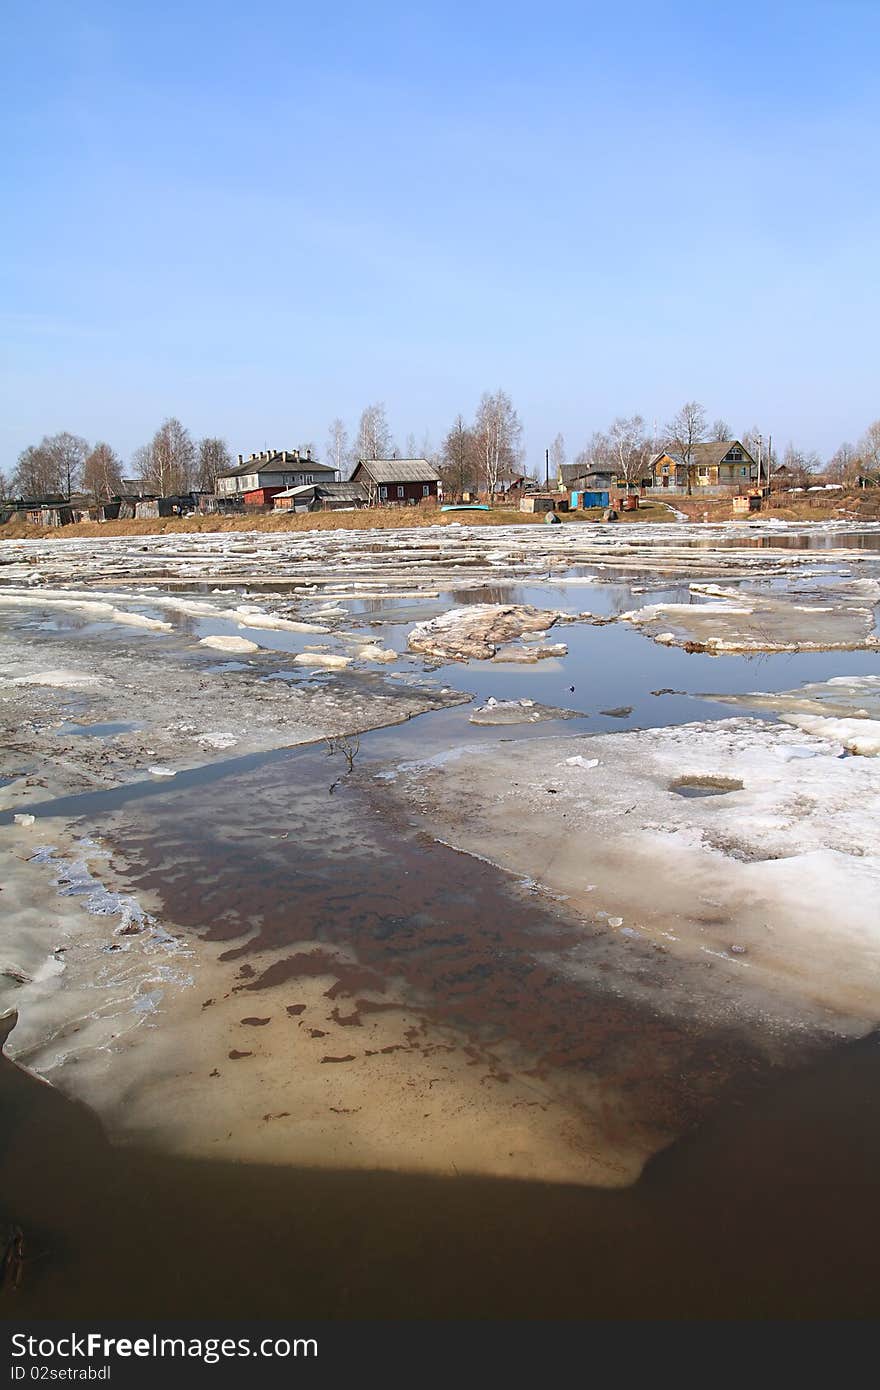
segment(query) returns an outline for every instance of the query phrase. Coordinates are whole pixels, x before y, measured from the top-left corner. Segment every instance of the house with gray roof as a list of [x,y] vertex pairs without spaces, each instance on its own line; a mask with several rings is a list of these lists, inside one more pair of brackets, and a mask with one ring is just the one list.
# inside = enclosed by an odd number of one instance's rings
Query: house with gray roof
[[298,450],[265,450],[253,454],[246,460],[239,454],[237,467],[218,475],[216,489],[218,498],[241,498],[246,506],[268,506],[276,494],[290,487],[313,484],[318,481],[336,481],[336,471],[331,467],[312,459],[310,449],[303,454]]
[[437,499],[441,490],[440,475],[434,465],[424,459],[377,459],[373,460],[359,460],[351,475],[350,482],[360,484],[366,489],[370,505],[412,505]]
[[728,495],[753,488],[759,484],[758,463],[739,440],[699,442],[692,446],[689,462],[673,451],[663,450],[651,461],[650,472],[654,487],[677,493],[700,493],[704,495]]

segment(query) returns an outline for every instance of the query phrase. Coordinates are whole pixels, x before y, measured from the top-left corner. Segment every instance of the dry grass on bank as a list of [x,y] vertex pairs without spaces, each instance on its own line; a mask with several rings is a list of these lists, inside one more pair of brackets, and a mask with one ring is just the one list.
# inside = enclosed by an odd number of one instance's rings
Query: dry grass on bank
[[[458,524],[489,527],[544,524],[544,515],[499,508],[488,511],[442,513],[438,509],[414,507],[300,514],[266,513],[220,517],[215,515],[86,523],[50,528],[32,526],[17,519],[0,526],[0,539],[17,539],[117,537],[183,533],[249,532],[280,534],[329,530],[376,530]],[[797,498],[776,495],[755,519],[768,514],[783,520],[822,521],[831,519],[880,520],[880,489]],[[694,521],[722,522],[733,518],[731,499],[675,498],[673,505],[645,498],[637,511],[620,513],[620,523],[668,522],[673,519],[675,508]],[[602,508],[560,516],[565,523],[578,524],[602,522]]]
[[278,512],[222,516],[213,515],[172,518],[110,521],[102,523],[88,521],[57,528],[36,527],[15,520],[0,529],[0,538],[115,537],[183,533],[254,532],[280,534],[329,530],[368,530],[445,525],[455,522],[491,526],[534,523],[544,518],[501,509],[488,513],[442,513],[435,509],[390,509],[296,514]]

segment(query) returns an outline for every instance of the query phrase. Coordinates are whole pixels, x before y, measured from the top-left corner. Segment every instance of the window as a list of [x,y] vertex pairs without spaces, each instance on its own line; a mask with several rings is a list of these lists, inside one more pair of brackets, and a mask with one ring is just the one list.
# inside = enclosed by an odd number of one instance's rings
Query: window
[[404,496],[404,489],[403,485],[397,485],[397,498],[401,500]]
[[430,496],[430,489],[428,484],[424,484],[422,490],[423,499]]
[[379,489],[380,500],[387,500],[388,491],[386,486],[382,485]]

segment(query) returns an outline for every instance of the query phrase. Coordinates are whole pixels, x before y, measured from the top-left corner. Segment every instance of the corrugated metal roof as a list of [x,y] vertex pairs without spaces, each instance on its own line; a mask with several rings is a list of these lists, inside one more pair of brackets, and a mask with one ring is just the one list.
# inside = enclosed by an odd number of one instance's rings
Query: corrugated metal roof
[[360,484],[348,482],[328,482],[322,481],[311,484],[305,484],[294,486],[276,494],[276,497],[294,497],[317,491],[320,495],[338,499],[366,501],[367,497],[366,489]]
[[377,484],[439,481],[440,476],[436,468],[425,459],[380,459],[378,460],[359,460],[352,474],[352,481],[359,469],[365,470]]

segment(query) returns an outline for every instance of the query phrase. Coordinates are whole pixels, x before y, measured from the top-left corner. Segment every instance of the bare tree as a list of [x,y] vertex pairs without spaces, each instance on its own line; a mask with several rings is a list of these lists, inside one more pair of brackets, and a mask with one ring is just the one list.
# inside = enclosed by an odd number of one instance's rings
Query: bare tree
[[843,483],[849,482],[858,473],[860,465],[860,457],[851,443],[844,442],[838,448],[827,463],[824,472],[827,480]]
[[195,474],[195,485],[198,490],[215,493],[218,476],[232,468],[233,464],[232,456],[226,443],[223,439],[215,437],[205,437],[198,444],[197,460]]
[[475,426],[475,431],[479,444],[482,475],[490,498],[495,494],[499,480],[505,474],[510,475],[521,457],[520,443],[522,434],[522,427],[517,413],[509,397],[504,391],[499,390],[494,393],[484,393],[479,404]]
[[723,442],[732,438],[729,425],[724,419],[719,417],[712,424],[709,430],[709,437],[712,442]]
[[347,431],[343,420],[337,417],[331,423],[329,429],[326,454],[328,464],[335,469],[339,478],[343,477],[347,471],[350,459],[350,451]]
[[0,500],[7,501],[12,495],[11,481],[3,470],[0,470]]
[[83,466],[82,485],[84,490],[96,499],[109,499],[120,494],[122,490],[121,460],[109,444],[98,441],[89,453]]
[[44,437],[39,445],[28,446],[19,456],[12,480],[12,486],[19,495],[33,497],[63,493],[68,497],[80,484],[83,466],[89,447],[85,440],[68,432],[62,432],[53,436]]
[[561,470],[566,461],[566,447],[563,435],[558,433],[551,444],[550,451],[550,465],[551,475],[557,483],[561,481],[562,475]]
[[43,447],[47,447],[51,455],[56,460],[59,475],[62,480],[67,497],[81,485],[84,464],[89,450],[88,442],[82,437],[64,431],[43,440]]
[[149,444],[137,451],[134,459],[144,489],[160,496],[170,496],[188,492],[195,463],[196,452],[190,434],[177,418],[171,417],[164,421]]
[[357,459],[370,460],[391,457],[394,447],[391,431],[387,421],[384,404],[380,402],[366,407],[361,414],[355,447]]
[[645,430],[645,422],[639,414],[631,417],[617,417],[610,426],[607,437],[611,455],[616,473],[622,477],[627,490],[634,481],[640,480],[649,445]]
[[475,487],[479,474],[479,446],[473,429],[467,425],[459,412],[442,445],[439,468],[444,485],[444,490],[459,496]]
[[694,446],[702,440],[706,431],[706,417],[704,408],[697,401],[690,401],[685,403],[667,427],[668,443],[681,458],[686,470],[687,490],[688,495],[692,494],[691,465]]
[[58,473],[56,461],[42,445],[29,445],[19,455],[12,475],[11,484],[16,495],[25,498],[35,498],[46,495],[59,494],[62,490],[62,484]]
[[594,431],[585,447],[577,456],[575,462],[585,473],[593,471],[612,471],[615,463],[612,445],[608,435],[600,431]]
[[880,418],[871,423],[859,442],[858,452],[865,470],[876,474],[880,469]]

